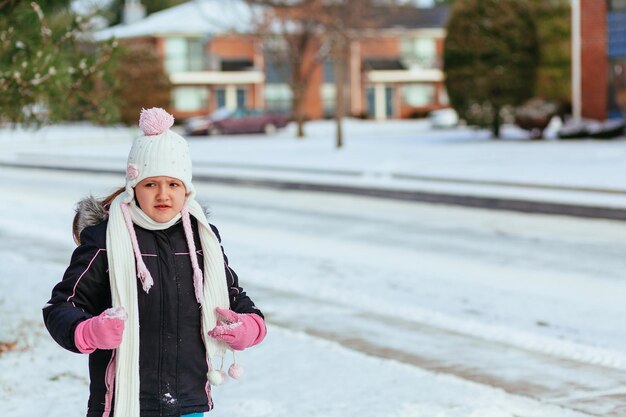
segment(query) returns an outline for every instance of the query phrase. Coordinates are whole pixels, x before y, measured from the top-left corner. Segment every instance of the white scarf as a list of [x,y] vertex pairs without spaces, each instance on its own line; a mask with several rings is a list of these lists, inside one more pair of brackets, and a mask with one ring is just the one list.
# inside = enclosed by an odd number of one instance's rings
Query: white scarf
[[[106,241],[112,301],[113,307],[123,306],[128,315],[122,342],[116,352],[115,402],[114,417],[140,417],[139,393],[139,317],[137,297],[137,272],[135,255],[131,238],[137,239],[134,234],[130,235],[122,209],[123,201],[129,197],[125,191],[113,200],[110,207]],[[207,332],[214,327],[217,319],[214,307],[229,308],[229,300],[225,272],[223,255],[220,244],[208,223],[204,211],[194,199],[188,199],[183,210],[187,210],[198,222],[200,239],[204,257],[203,284],[200,291],[196,285],[196,296],[200,299],[202,320],[201,331],[206,350],[209,373],[212,369],[211,356],[224,356],[227,345],[207,336]],[[170,227],[181,218],[180,213],[168,223],[159,223],[152,220],[131,201],[127,206],[134,224],[148,230],[162,230]],[[147,292],[152,284],[142,279],[143,288]],[[189,247],[190,257],[197,256],[194,249]]]

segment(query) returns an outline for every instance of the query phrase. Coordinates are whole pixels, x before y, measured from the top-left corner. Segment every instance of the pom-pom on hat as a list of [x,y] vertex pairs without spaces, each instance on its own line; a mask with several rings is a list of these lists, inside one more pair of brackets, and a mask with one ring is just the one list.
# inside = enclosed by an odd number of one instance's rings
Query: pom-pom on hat
[[126,189],[128,202],[134,198],[134,187],[145,178],[157,176],[166,176],[179,179],[184,183],[188,194],[188,199],[195,197],[195,189],[192,184],[192,165],[188,145],[185,139],[170,129],[174,122],[174,117],[161,108],[142,109],[138,125],[144,134],[135,139],[128,157],[126,175]]
[[145,135],[158,135],[164,132],[174,124],[174,117],[170,114],[160,108],[152,108],[147,110],[143,108],[140,114],[139,125],[140,129],[144,132]]

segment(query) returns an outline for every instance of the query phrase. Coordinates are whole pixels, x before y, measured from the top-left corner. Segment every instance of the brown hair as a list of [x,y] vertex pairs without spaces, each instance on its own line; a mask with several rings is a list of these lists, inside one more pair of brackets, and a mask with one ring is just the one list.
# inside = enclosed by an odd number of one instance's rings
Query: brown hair
[[[99,203],[108,211],[109,206],[116,197],[126,190],[124,186],[117,189],[112,193],[106,197],[98,200]],[[78,221],[79,221],[79,214],[78,209],[73,219],[72,226],[72,230],[73,238],[77,245],[80,245],[80,233]]]

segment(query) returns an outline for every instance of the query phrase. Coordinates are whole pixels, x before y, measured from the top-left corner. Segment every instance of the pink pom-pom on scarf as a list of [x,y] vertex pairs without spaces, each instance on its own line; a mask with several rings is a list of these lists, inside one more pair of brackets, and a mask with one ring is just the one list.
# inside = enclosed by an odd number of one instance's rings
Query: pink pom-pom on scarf
[[232,379],[237,379],[241,378],[244,372],[243,367],[235,363],[234,363],[229,367],[228,374]]
[[161,134],[174,125],[174,117],[161,108],[156,108],[144,109],[140,112],[139,126],[146,136],[158,135]]

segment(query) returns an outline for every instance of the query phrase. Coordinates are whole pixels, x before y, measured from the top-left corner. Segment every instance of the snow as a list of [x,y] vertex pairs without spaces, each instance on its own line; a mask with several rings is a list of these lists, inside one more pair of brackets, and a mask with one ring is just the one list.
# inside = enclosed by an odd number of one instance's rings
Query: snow
[[194,0],[152,14],[134,23],[126,25],[122,24],[99,31],[94,34],[95,40],[104,40],[112,38],[129,38],[147,36],[161,36],[165,35],[180,36],[197,36],[201,37],[217,33],[232,32],[247,33],[253,25],[254,14],[252,9],[245,1],[237,0]]
[[[239,355],[247,373],[240,381],[231,381],[223,387],[214,388],[216,407],[210,416],[287,417],[297,412],[299,416],[398,416],[404,417],[436,415],[450,417],[473,415],[478,416],[510,417],[522,415],[538,417],[575,416],[580,415],[542,404],[443,375],[436,375],[389,360],[381,360],[356,353],[332,343],[269,325],[267,341],[255,348]],[[23,302],[19,317],[2,305],[4,324],[20,317],[20,325],[32,340],[20,342],[25,350],[0,356],[0,395],[0,410],[4,416],[27,417],[37,410],[45,409],[48,417],[84,414],[88,388],[86,356],[71,354],[56,346],[42,327],[37,304],[46,298],[51,286],[62,272],[63,264],[44,264],[38,267],[38,279],[18,280],[11,287],[2,286],[3,301],[13,307],[18,305],[17,300],[5,299],[8,290],[12,296],[21,296]],[[31,254],[14,255],[8,263],[4,249],[1,253],[2,276],[22,275],[29,270]]]
[[242,325],[242,322],[233,322],[235,323],[224,324],[226,325],[221,325],[216,327],[216,332],[219,334],[223,334],[238,327]]
[[169,393],[165,393],[163,396],[166,402],[170,404],[174,404],[177,400]]
[[[590,415],[617,416],[623,403],[626,336],[620,330],[626,316],[624,271],[626,267],[626,224],[622,222],[533,215],[370,199],[363,197],[216,185],[196,183],[199,199],[209,203],[212,221],[220,227],[225,249],[248,294],[260,305],[269,323],[268,336],[261,345],[237,354],[237,361],[246,369],[244,377],[213,389],[216,408],[210,416],[393,417],[578,417]],[[0,320],[0,342],[19,341],[13,350],[0,354],[0,415],[28,416],[43,408],[50,417],[84,414],[88,390],[87,356],[71,354],[57,346],[42,326],[40,310],[66,267],[74,245],[69,231],[75,202],[89,193],[103,196],[123,182],[125,158],[137,129],[103,128],[75,125],[48,128],[42,131],[0,131],[0,159],[7,162],[116,167],[120,175],[66,172],[0,167],[4,185],[0,219]],[[422,121],[362,122],[348,120],[346,149],[333,149],[331,122],[308,123],[308,139],[293,139],[293,126],[273,137],[250,136],[189,139],[196,171],[217,169],[243,176],[293,178],[315,181],[354,177],[365,185],[397,183],[397,174],[436,177],[431,186],[447,186],[449,178],[478,181],[465,190],[476,190],[479,184],[507,181],[503,189],[519,188],[529,193],[527,185],[596,189],[587,195],[621,194],[625,189],[624,176],[625,141],[526,142],[516,130],[500,143],[486,140],[485,133],[468,130],[431,131]],[[565,191],[542,189],[557,194]]]
[[[488,220],[479,215],[462,214],[463,222],[455,218],[462,210],[432,208],[409,211],[410,204],[394,211],[385,203],[366,202],[369,214],[359,213],[362,222],[354,232],[341,232],[354,216],[353,208],[343,211],[338,208],[336,199],[328,199],[332,207],[323,219],[308,219],[306,225],[317,233],[303,230],[302,219],[289,214],[295,207],[284,207],[285,212],[278,220],[254,203],[256,223],[242,225],[237,207],[229,207],[225,224],[240,242],[263,241],[267,253],[251,244],[246,244],[245,259],[253,257],[259,265],[249,270],[244,264],[244,271],[260,284],[270,281],[278,288],[300,294],[316,294],[323,299],[337,299],[349,292],[351,304],[367,311],[374,304],[378,312],[406,317],[453,331],[592,363],[599,363],[623,369],[625,356],[621,348],[626,341],[613,333],[617,323],[607,317],[623,317],[624,312],[620,306],[624,286],[622,270],[626,264],[618,254],[625,248],[624,225],[597,221],[581,226],[578,220],[559,219],[555,221],[535,216],[490,215]],[[286,270],[304,268],[324,273],[325,267],[308,261],[307,254],[322,252],[326,263],[335,265],[327,286],[314,279],[295,279],[289,274],[273,274],[271,254],[279,251],[281,255],[281,264]],[[582,249],[595,252],[592,241],[607,242],[617,250],[605,253],[604,267],[588,264],[587,256],[579,255],[577,265],[560,264],[555,271],[553,255],[562,251],[564,260],[571,256],[562,247],[571,239]],[[445,249],[454,235],[467,237],[467,256],[452,258]],[[562,328],[549,330],[548,335],[537,334],[536,322],[547,316],[556,317]],[[385,221],[385,235],[372,235],[368,223],[381,223],[379,212],[386,213],[393,221]],[[475,310],[479,318],[459,318],[449,314],[459,302],[462,310]],[[398,241],[393,233],[401,233],[405,222],[419,223],[410,227],[414,235]],[[485,258],[502,251],[506,257],[485,267]],[[331,233],[336,237],[330,248],[318,231]],[[517,236],[515,245],[507,247],[500,237]],[[590,313],[600,306],[611,311],[598,317]],[[355,290],[353,281],[342,278],[359,276],[359,290]],[[407,283],[420,276],[419,286],[407,288]],[[417,222],[407,215],[427,217],[428,222]],[[604,348],[592,347],[600,339],[609,344]],[[486,239],[479,234],[485,229],[494,231]],[[380,281],[390,268],[396,275]],[[441,303],[449,303],[446,314],[441,314]],[[568,328],[574,330],[562,341],[563,331]],[[450,297],[442,297],[451,286],[455,288]],[[480,300],[476,306],[467,305],[465,300]],[[501,318],[492,322],[486,320],[484,315]],[[586,294],[584,310],[580,294]],[[575,315],[567,305],[579,308]],[[587,329],[577,334],[583,322]],[[530,307],[533,313],[530,317],[525,310]],[[482,294],[494,294],[498,297],[490,298]],[[264,241],[265,236],[272,236],[271,241]],[[230,215],[238,220],[230,222]],[[296,236],[292,229],[300,230]],[[562,311],[554,306],[564,306]]]
[[[505,140],[495,141],[488,139],[490,133],[466,128],[433,130],[427,121],[398,120],[382,122],[347,119],[344,124],[346,139],[345,149],[337,150],[334,146],[334,124],[330,121],[311,122],[306,125],[307,139],[294,139],[295,129],[293,123],[275,136],[249,135],[189,139],[196,174],[230,177],[244,179],[260,179],[440,193],[516,199],[618,208],[626,208],[626,141],[622,139],[610,141],[528,141],[526,133],[508,125],[504,127]],[[0,161],[16,163],[111,169],[123,172],[130,141],[139,133],[138,129],[113,128],[109,129],[76,126],[45,129],[39,132],[22,132],[0,131]]]
[[124,308],[120,306],[115,308],[110,308],[104,311],[104,318],[111,319],[119,319],[127,322],[128,316]]

